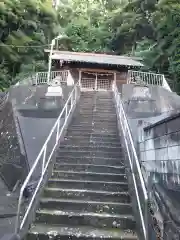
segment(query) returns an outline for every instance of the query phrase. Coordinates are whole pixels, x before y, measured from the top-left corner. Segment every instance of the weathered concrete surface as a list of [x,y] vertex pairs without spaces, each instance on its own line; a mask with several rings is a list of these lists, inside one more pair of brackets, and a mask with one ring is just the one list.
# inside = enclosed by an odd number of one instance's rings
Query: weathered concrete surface
[[[160,87],[155,86],[151,86],[148,88],[142,88],[131,85],[124,85],[122,88],[122,96],[134,140],[138,150],[139,148],[139,158],[146,183],[155,215],[156,218],[159,222],[163,239],[179,239],[179,226],[179,221],[174,214],[180,207],[178,201],[175,205],[175,199],[180,198],[180,190],[179,186],[180,178],[180,127],[179,123],[180,119],[179,113],[180,111],[180,97]],[[149,125],[154,124],[159,121],[162,123],[148,130],[147,130],[145,134],[143,128]],[[162,189],[154,190],[153,186],[157,186],[158,183]],[[166,117],[170,117],[167,121],[163,122]],[[175,114],[177,114],[176,118],[171,117]],[[162,210],[166,208],[166,213]]]
[[[90,239],[94,238],[98,240],[102,239],[137,239],[135,232],[135,223],[132,214],[132,209],[128,201],[128,184],[126,178],[124,164],[124,155],[119,140],[115,108],[111,93],[107,92],[87,92],[82,94],[80,101],[73,116],[71,124],[68,129],[65,140],[61,145],[56,160],[55,167],[49,180],[44,193],[41,197],[39,206],[34,223],[28,234],[27,239],[50,239],[53,237],[66,239],[69,238],[74,239],[78,238],[83,239]],[[52,230],[55,234],[52,237]],[[116,201],[118,195],[118,203]]]
[[141,87],[137,85],[123,85],[122,88],[122,96],[124,103],[125,103],[127,112],[130,118],[146,118],[151,117],[162,114],[162,113],[169,112],[169,114],[172,112],[176,112],[180,110],[180,98],[176,93],[170,92],[161,87],[155,86]]
[[149,171],[154,172],[161,173],[165,184],[169,184],[169,181],[175,185],[179,186],[180,180],[180,170],[179,172],[180,166],[180,127],[179,123],[180,119],[180,114],[177,114],[173,117],[169,117],[166,119],[161,121],[157,124],[145,128],[143,141],[140,144],[140,152],[141,160],[145,166]]
[[72,87],[63,86],[63,98],[57,97],[45,97],[47,90],[47,86],[34,86],[20,85],[11,87],[6,95],[1,93],[0,98],[0,176],[1,174],[0,183],[0,238],[3,234],[15,231],[14,230],[14,222],[17,209],[18,192],[11,193],[12,190],[26,177],[28,172],[36,158],[51,129],[62,109],[72,89]]

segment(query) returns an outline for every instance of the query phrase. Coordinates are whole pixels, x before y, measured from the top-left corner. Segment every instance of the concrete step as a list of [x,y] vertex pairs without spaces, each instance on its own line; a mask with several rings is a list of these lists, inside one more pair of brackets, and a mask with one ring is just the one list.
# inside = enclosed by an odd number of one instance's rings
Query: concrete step
[[71,128],[68,128],[67,132],[67,136],[70,135],[76,134],[80,134],[80,136],[82,132],[84,134],[82,135],[98,134],[118,137],[118,133],[117,129],[113,128],[113,129],[108,128],[104,129],[100,128],[92,128],[92,127],[88,129],[86,127],[84,128],[75,128],[69,127]]
[[52,225],[36,223],[37,224],[33,225],[26,238],[26,240],[57,240],[62,239],[60,240],[65,240],[69,239],[74,240],[110,240],[108,239],[115,240],[137,240],[137,236],[135,232],[133,231],[128,230],[128,231],[120,229],[111,229],[101,228],[86,226],[78,226],[62,225],[52,226]]
[[104,115],[108,116],[111,115],[115,115],[116,111],[115,113],[115,109],[107,110],[102,108],[101,110],[91,109],[85,109],[87,110],[83,109],[76,109],[76,112],[74,113],[82,115],[81,114],[84,116],[85,115],[97,116],[96,115],[98,116],[101,115],[105,116]]
[[118,147],[107,147],[94,145],[92,146],[84,146],[78,145],[80,146],[66,145],[60,145],[59,149],[61,153],[63,151],[67,151],[71,152],[74,151],[78,152],[79,151],[92,152],[96,153],[97,151],[100,152],[105,152],[103,153],[109,152],[107,153],[112,152],[113,154],[116,153],[120,153],[122,152],[122,148],[120,146]]
[[100,132],[98,131],[109,132],[117,132],[117,126],[112,125],[112,126],[103,125],[103,124],[97,126],[96,124],[92,124],[92,122],[89,126],[87,125],[78,125],[80,126],[75,125],[71,125],[68,129],[68,131],[73,130],[80,131],[84,131],[84,130],[88,132],[88,131],[90,132],[94,131],[93,132],[95,131]]
[[116,119],[117,117],[116,113],[117,112],[113,111],[115,113],[106,113],[100,112],[102,113],[97,112],[93,112],[92,114],[92,112],[84,113],[85,112],[80,113],[75,111],[74,115],[73,115],[74,117],[85,118],[93,117],[94,118],[103,118],[103,116],[106,120],[106,118],[109,119]]
[[76,111],[90,111],[103,112],[103,110],[106,112],[110,112],[115,111],[116,107],[115,109],[115,105],[110,105],[106,106],[102,105],[90,104],[92,105],[88,104],[90,105],[85,104],[87,105],[81,105],[76,107]]
[[114,100],[110,98],[104,99],[97,98],[95,99],[91,97],[87,97],[89,98],[80,98],[81,101],[79,101],[78,105],[91,104],[97,104],[95,103],[99,104],[103,104],[105,102],[108,104],[114,104]]
[[89,106],[88,105],[84,106],[77,106],[76,110],[76,114],[78,112],[86,113],[90,113],[91,112],[92,114],[96,112],[97,113],[107,113],[105,112],[114,114],[116,113],[116,109],[115,106],[109,105],[111,106],[107,106],[101,105],[102,106],[97,105],[93,105]]
[[112,101],[109,99],[106,100],[102,99],[93,99],[89,98],[87,99],[83,99],[82,101],[82,98],[78,105],[85,106],[83,105],[87,105],[90,106],[88,105],[103,106],[108,106],[108,105],[112,106],[110,105],[114,106],[114,101]]
[[61,211],[49,209],[41,209],[36,212],[36,223],[43,223],[55,225],[59,225],[63,224],[73,226],[78,226],[80,225],[85,226],[89,226],[101,228],[105,227],[110,228],[128,229],[135,230],[135,221],[133,216],[131,215],[126,214],[126,215],[99,213],[75,211],[65,211],[61,210]]
[[86,127],[87,129],[89,128],[93,129],[91,128],[99,128],[97,127],[102,128],[116,128],[117,131],[117,124],[115,123],[104,122],[102,121],[103,122],[98,122],[98,123],[91,121],[93,122],[85,123],[71,123],[73,124],[69,127],[75,128],[79,128],[77,129],[84,128]]
[[91,115],[87,116],[83,115],[85,116],[81,115],[82,116],[78,115],[74,115],[74,117],[72,123],[73,124],[78,124],[84,122],[109,122],[116,124],[117,122],[117,121],[116,117],[106,116],[95,116]]
[[67,156],[67,155],[71,157],[71,158],[75,157],[84,158],[89,156],[90,157],[112,158],[120,158],[122,157],[122,153],[119,151],[120,152],[115,152],[101,151],[97,149],[95,152],[95,150],[91,151],[80,151],[73,149],[75,150],[71,149],[73,150],[67,149],[60,149],[62,150],[58,151],[57,158],[63,158]]
[[73,138],[71,139],[65,139],[65,140],[61,142],[61,147],[64,146],[69,145],[78,147],[81,146],[82,148],[85,147],[93,147],[95,146],[97,147],[112,148],[110,147],[115,148],[121,148],[121,146],[119,142],[113,142],[115,143],[111,142],[93,141],[87,138],[88,139],[82,138],[83,139],[79,138]]
[[112,106],[115,107],[115,105],[113,101],[96,100],[88,99],[84,99],[84,102],[80,101],[82,102],[79,102],[77,107],[91,107],[89,106],[94,107],[92,106],[100,108],[104,106],[105,107],[107,108]]
[[102,102],[106,101],[108,103],[114,103],[114,100],[112,96],[107,96],[107,98],[102,98],[95,96],[90,95],[85,97],[81,95],[80,100],[83,100],[78,102],[80,103],[78,104],[81,104],[93,102],[95,103],[96,102]]
[[81,171],[87,172],[85,171],[90,172],[107,173],[125,174],[125,168],[124,166],[120,166],[104,165],[85,164],[75,164],[55,163],[54,168],[55,170],[70,171],[83,172]]
[[108,127],[102,126],[98,127],[94,126],[89,127],[83,126],[79,128],[72,126],[68,128],[67,132],[69,133],[73,133],[73,132],[82,134],[81,133],[83,132],[85,134],[92,134],[96,133],[94,134],[110,135],[115,135],[118,139],[118,133],[117,128],[113,126],[114,127]]
[[60,179],[50,178],[48,182],[48,187],[59,188],[78,189],[97,190],[101,189],[103,191],[124,191],[128,191],[128,186],[127,181],[121,182],[116,182],[98,181],[86,181],[80,180],[64,179]]
[[60,156],[56,158],[56,163],[67,163],[72,164],[70,163],[77,164],[88,164],[105,165],[111,165],[124,166],[124,158],[122,157],[115,158],[109,157],[101,157],[87,156],[87,154],[84,158],[84,156],[75,156],[68,154],[64,156]]
[[71,211],[75,212],[78,211],[86,213],[87,212],[98,213],[117,214],[132,214],[132,207],[130,203],[120,203],[108,202],[102,201],[104,202],[95,201],[91,201],[77,200],[69,199],[49,198],[42,198],[40,199],[40,203],[39,205],[40,209],[52,209],[67,211]]
[[98,96],[93,94],[91,95],[86,95],[86,96],[81,93],[80,100],[84,100],[79,102],[88,101],[88,102],[91,101],[95,101],[93,102],[97,101],[98,103],[98,101],[113,102],[113,96],[109,96],[111,95],[107,96],[107,95],[102,97],[103,96]]
[[78,125],[87,124],[91,124],[93,123],[98,125],[105,124],[117,125],[117,120],[115,119],[94,119],[93,117],[89,118],[82,118],[84,119],[80,118],[76,117],[77,118],[72,118],[72,125]]
[[75,112],[74,115],[74,117],[78,116],[79,118],[83,117],[81,118],[92,118],[92,117],[96,119],[96,118],[99,119],[104,119],[102,118],[107,119],[116,119],[117,117],[116,113],[112,114],[114,113],[105,113],[101,112],[103,113],[95,112],[91,113],[91,112],[86,113],[82,112],[83,113]]
[[100,104],[106,103],[113,104],[114,102],[114,101],[112,97],[108,97],[105,99],[106,98],[93,97],[95,96],[91,96],[87,97],[81,97],[80,99],[80,103],[88,103],[86,104],[92,103],[97,104],[95,103]]
[[112,182],[125,181],[127,180],[127,178],[125,174],[106,173],[88,172],[82,172],[84,171],[79,172],[71,171],[53,170],[53,172],[51,178],[55,179],[59,178],[75,180],[93,181],[108,181]]
[[26,239],[31,240],[43,240],[50,239],[57,240],[61,239],[88,240],[112,239],[117,240],[119,239],[134,240],[138,237],[134,234],[135,228],[135,221],[132,215],[132,209],[130,196],[128,192],[128,186],[127,177],[125,173],[123,149],[120,142],[117,125],[117,117],[112,93],[106,93],[92,92],[82,94],[79,102],[72,119],[66,135],[59,148],[51,177],[48,181],[39,203],[39,208],[36,212],[36,216],[34,226],[32,226]]
[[81,92],[81,95],[87,97],[85,96],[92,95],[98,97],[108,97],[108,96],[112,98],[113,96],[113,92],[109,91],[108,92],[106,91],[101,91],[103,92],[97,91],[92,91],[94,90],[91,91]]
[[111,104],[104,105],[104,103],[102,104],[95,103],[91,102],[92,103],[87,103],[82,105],[81,103],[81,105],[77,105],[76,110],[82,110],[86,111],[90,110],[95,111],[102,111],[104,109],[106,111],[110,111],[115,110],[115,104],[109,103]]
[[70,200],[70,199],[74,200],[93,201],[101,201],[121,203],[130,203],[130,196],[128,192],[126,191],[119,192],[103,191],[99,189],[97,190],[78,189],[60,188],[56,188],[46,187],[44,191],[43,196],[44,197],[58,198],[61,199],[61,198]]
[[113,139],[112,138],[117,140],[119,139],[118,132],[108,133],[109,132],[97,131],[87,131],[87,132],[83,130],[82,131],[76,130],[68,130],[66,136],[66,137],[73,136],[73,137],[78,136],[82,136],[92,138],[96,138],[96,137],[100,139],[100,138],[103,139],[105,138],[111,140],[109,139]]
[[67,130],[67,132],[65,138],[68,138],[70,136],[75,137],[79,136],[82,137],[86,137],[86,138],[88,137],[92,139],[96,139],[100,140],[101,139],[106,139],[104,140],[109,139],[111,142],[111,138],[113,140],[115,139],[116,141],[119,140],[119,135],[117,130],[116,133],[111,133],[105,132],[101,130],[101,131],[94,130],[90,131],[86,131],[82,130],[83,131],[75,130]]
[[67,136],[65,136],[64,141],[71,140],[77,141],[75,142],[78,143],[82,141],[85,142],[83,143],[89,142],[93,144],[94,143],[98,144],[98,143],[102,144],[101,143],[107,144],[105,143],[109,144],[110,143],[115,144],[119,144],[120,146],[120,141],[119,137],[115,136],[111,136],[96,134],[97,135],[93,134],[89,134],[88,136],[84,135]]
[[117,120],[113,117],[114,118],[103,118],[105,119],[101,118],[99,120],[96,116],[96,118],[92,115],[89,117],[84,116],[78,117],[78,114],[77,116],[73,116],[72,120],[73,118],[72,124],[75,124],[76,123],[76,119],[77,121],[78,119],[77,124],[79,124],[79,122],[88,123],[93,124],[91,123],[102,124],[115,124],[113,125],[117,124]]
[[101,116],[103,117],[90,116],[86,117],[88,116],[74,116],[71,123],[74,124],[90,123],[94,122],[95,123],[100,123],[100,122],[104,123],[108,123],[117,124],[117,119],[113,117],[114,118],[110,117],[105,117]]

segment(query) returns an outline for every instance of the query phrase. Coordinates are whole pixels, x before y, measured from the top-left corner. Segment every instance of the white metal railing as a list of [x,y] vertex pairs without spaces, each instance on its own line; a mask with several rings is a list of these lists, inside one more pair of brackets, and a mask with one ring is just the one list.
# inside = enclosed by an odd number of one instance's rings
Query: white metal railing
[[[52,80],[57,80],[63,83],[66,83],[67,81],[68,76],[69,72],[69,70],[65,70],[63,71],[51,71],[50,74],[50,82],[54,81]],[[48,82],[48,72],[37,72],[36,74],[35,83],[36,85],[41,84],[49,83]]]
[[163,87],[167,90],[171,92],[172,92],[172,91],[164,75],[163,76],[163,80],[162,87]]
[[126,115],[121,98],[120,93],[119,93],[116,85],[114,83],[113,88],[114,96],[117,109],[117,113],[120,123],[124,141],[128,156],[130,167],[130,171],[131,169],[133,183],[136,196],[137,204],[140,217],[140,221],[142,228],[144,236],[144,239],[147,240],[148,238],[148,228],[147,224],[148,220],[148,196],[140,166],[139,162],[135,148],[131,132]]
[[170,91],[172,91],[171,90],[168,83],[167,82],[164,75],[162,74],[156,74],[151,72],[147,72],[135,71],[129,70],[128,73],[128,82],[126,83],[135,83],[149,85],[156,85],[161,86]]
[[[80,95],[79,87],[79,83],[77,83],[71,93],[64,107],[54,125],[42,148],[35,161],[31,169],[20,190],[20,192],[18,204],[17,216],[15,226],[15,233],[18,233],[24,226],[28,216],[32,208],[35,199],[39,189],[43,181],[52,157],[55,150],[57,146],[65,128],[70,115],[78,100]],[[31,199],[29,203],[26,207],[25,212],[22,216],[21,212],[23,203],[23,194],[25,189],[32,183],[32,179],[34,175],[37,170],[39,171],[39,166],[40,168],[40,176],[37,182],[37,186],[36,186]],[[51,151],[49,145],[52,140],[54,141],[53,146]]]

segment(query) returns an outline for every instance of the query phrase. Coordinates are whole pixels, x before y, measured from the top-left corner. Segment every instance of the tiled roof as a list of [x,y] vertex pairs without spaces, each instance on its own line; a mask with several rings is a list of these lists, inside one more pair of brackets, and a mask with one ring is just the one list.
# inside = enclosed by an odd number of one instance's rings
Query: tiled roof
[[[99,64],[116,65],[130,66],[141,67],[143,66],[143,64],[135,58],[131,57],[114,55],[103,54],[91,53],[74,52],[62,51],[53,51],[53,54],[52,59],[68,61],[73,62],[78,62],[95,63]],[[44,50],[47,52],[49,52],[49,50]]]

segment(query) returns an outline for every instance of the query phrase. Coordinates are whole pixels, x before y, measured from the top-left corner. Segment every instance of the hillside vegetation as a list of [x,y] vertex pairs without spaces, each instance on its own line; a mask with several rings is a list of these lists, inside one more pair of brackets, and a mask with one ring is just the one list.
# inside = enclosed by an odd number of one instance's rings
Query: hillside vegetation
[[58,11],[53,8],[51,0],[4,0],[0,2],[0,87],[2,91],[18,80],[33,72],[38,71],[47,70],[47,65],[43,50],[48,47],[53,37],[61,34],[63,35],[58,48],[62,50],[100,52],[132,55],[142,57],[146,65],[144,69],[164,73],[174,84],[177,91],[179,91],[178,84],[180,81],[180,5],[177,0],[93,0],[61,0]]

